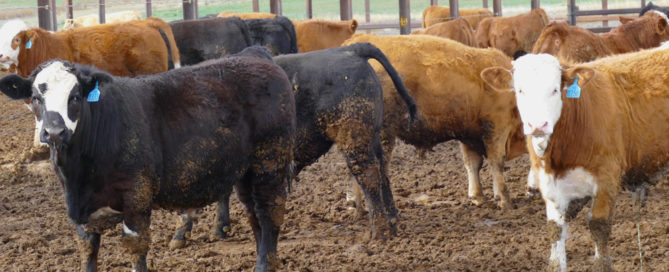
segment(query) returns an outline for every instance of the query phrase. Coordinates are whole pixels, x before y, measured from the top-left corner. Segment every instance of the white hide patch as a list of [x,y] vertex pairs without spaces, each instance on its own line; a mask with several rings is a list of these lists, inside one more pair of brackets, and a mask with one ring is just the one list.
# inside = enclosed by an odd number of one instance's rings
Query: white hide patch
[[24,21],[19,19],[15,19],[6,22],[0,29],[0,64],[7,66],[7,69],[13,63],[18,64],[18,58],[19,48],[15,49],[11,48],[12,41],[17,34],[21,31],[28,29],[28,28]]
[[660,46],[653,49],[654,50],[664,50],[669,49],[669,41],[664,41],[666,42],[663,42]]
[[561,67],[559,62],[555,57],[548,54],[527,54],[513,61],[513,84],[518,108],[523,124],[524,133],[527,135],[550,135],[561,114],[562,105],[561,94]]
[[[556,179],[555,175],[546,173],[544,168],[539,168],[537,172],[539,181],[539,186],[543,197],[547,204],[547,215],[549,219],[553,218],[558,223],[564,223],[564,217],[569,204],[573,200],[581,199],[587,197],[594,197],[597,191],[597,185],[593,175],[581,167],[578,167],[567,171],[563,177]],[[552,211],[548,211],[548,202],[554,203],[555,207]],[[559,214],[551,215],[551,212],[556,212]]]
[[123,225],[123,230],[124,234],[133,237],[137,237],[139,234],[136,232],[130,229],[124,222]]
[[174,63],[174,68],[177,69],[175,68],[180,68],[181,66],[181,65],[180,61],[178,61]]
[[532,136],[531,140],[533,149],[536,155],[541,158],[544,156],[550,137],[549,135],[545,135],[543,136]]
[[70,92],[76,84],[78,84],[77,78],[65,67],[63,63],[58,61],[50,64],[38,73],[33,83],[33,87],[39,90],[38,86],[41,84],[47,84],[47,90],[42,94],[44,106],[46,111],[51,111],[56,112],[61,115],[65,123],[66,127],[72,131],[76,130],[77,121],[70,120],[68,116],[68,104]]

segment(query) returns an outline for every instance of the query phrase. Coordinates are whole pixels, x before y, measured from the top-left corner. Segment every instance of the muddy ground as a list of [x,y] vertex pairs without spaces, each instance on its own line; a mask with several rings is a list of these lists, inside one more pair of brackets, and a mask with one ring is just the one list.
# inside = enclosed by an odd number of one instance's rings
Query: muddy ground
[[[526,156],[507,163],[505,174],[515,208],[505,212],[498,210],[492,200],[476,207],[467,200],[466,176],[456,141],[438,145],[424,160],[419,159],[414,148],[400,143],[391,162],[390,177],[397,206],[400,211],[399,236],[387,241],[368,240],[368,221],[357,218],[344,199],[350,178],[342,156],[335,149],[299,174],[300,181],[293,184],[278,249],[283,271],[539,271],[545,267],[549,251],[543,202],[524,196],[525,176],[528,169]],[[72,271],[78,268],[79,260],[73,229],[67,218],[62,189],[47,161],[27,162],[24,155],[31,145],[34,122],[31,115],[7,116],[29,112],[21,102],[9,101],[4,95],[0,95],[0,271]],[[152,217],[152,246],[148,255],[150,267],[156,271],[250,271],[255,263],[255,245],[240,204],[235,198],[232,206],[233,238],[222,240],[213,239],[214,212],[212,206],[207,207],[194,229],[191,241],[184,249],[170,250],[168,244],[179,216],[173,211],[155,210]],[[669,271],[669,182],[664,180],[651,190],[647,207],[643,211],[641,227],[645,271]],[[617,271],[639,271],[638,247],[630,193],[624,192],[618,198],[611,244],[614,267]],[[570,271],[586,271],[592,263],[593,243],[586,225],[587,207],[571,224],[567,248]],[[121,227],[118,227],[103,234],[99,266],[102,271],[130,271],[130,264],[120,244]],[[492,198],[490,174],[486,165],[482,174],[486,197]]]

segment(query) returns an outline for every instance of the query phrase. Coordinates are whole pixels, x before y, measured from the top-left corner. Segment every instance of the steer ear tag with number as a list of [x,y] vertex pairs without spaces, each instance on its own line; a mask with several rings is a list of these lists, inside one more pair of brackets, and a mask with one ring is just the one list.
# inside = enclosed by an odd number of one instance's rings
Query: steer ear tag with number
[[87,102],[98,102],[99,100],[100,93],[98,85],[100,84],[96,80],[96,84],[94,89],[89,93],[87,98]]
[[566,97],[569,98],[579,98],[580,96],[581,89],[578,85],[578,77],[575,77],[574,82],[569,88],[568,86]]
[[27,49],[31,49],[32,45],[32,39],[30,39],[26,44],[25,48]]

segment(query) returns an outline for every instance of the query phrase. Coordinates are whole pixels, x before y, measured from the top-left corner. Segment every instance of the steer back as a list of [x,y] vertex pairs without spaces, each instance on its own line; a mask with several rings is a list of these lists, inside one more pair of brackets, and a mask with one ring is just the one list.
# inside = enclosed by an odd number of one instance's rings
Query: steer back
[[235,17],[229,18],[211,18],[192,20],[173,21],[169,23],[173,31],[182,60],[182,65],[191,65],[196,64],[205,60],[214,59],[239,52],[252,44],[249,29],[246,23],[239,18]]

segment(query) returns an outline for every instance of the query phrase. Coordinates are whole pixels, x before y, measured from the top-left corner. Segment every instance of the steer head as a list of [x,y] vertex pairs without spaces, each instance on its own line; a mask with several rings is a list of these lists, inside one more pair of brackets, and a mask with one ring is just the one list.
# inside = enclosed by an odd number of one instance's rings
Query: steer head
[[578,66],[573,68],[561,66],[557,58],[548,54],[528,54],[512,62],[514,70],[510,71],[502,67],[491,67],[483,70],[480,75],[486,83],[498,91],[511,91],[515,93],[517,106],[523,123],[524,134],[533,137],[534,148],[538,156],[542,157],[554,128],[562,113],[563,99],[573,99],[567,95],[568,89],[573,85],[577,85],[572,89],[579,89],[583,86],[594,76],[594,72],[591,68]]
[[0,79],[0,90],[6,95],[13,99],[32,99],[32,109],[37,118],[42,120],[40,129],[40,141],[53,145],[69,144],[72,136],[76,130],[81,114],[87,96],[95,87],[96,82],[101,85],[112,80],[110,76],[104,73],[89,73],[77,71],[72,63],[59,60],[53,60],[43,64],[34,71],[28,79],[12,74]]

